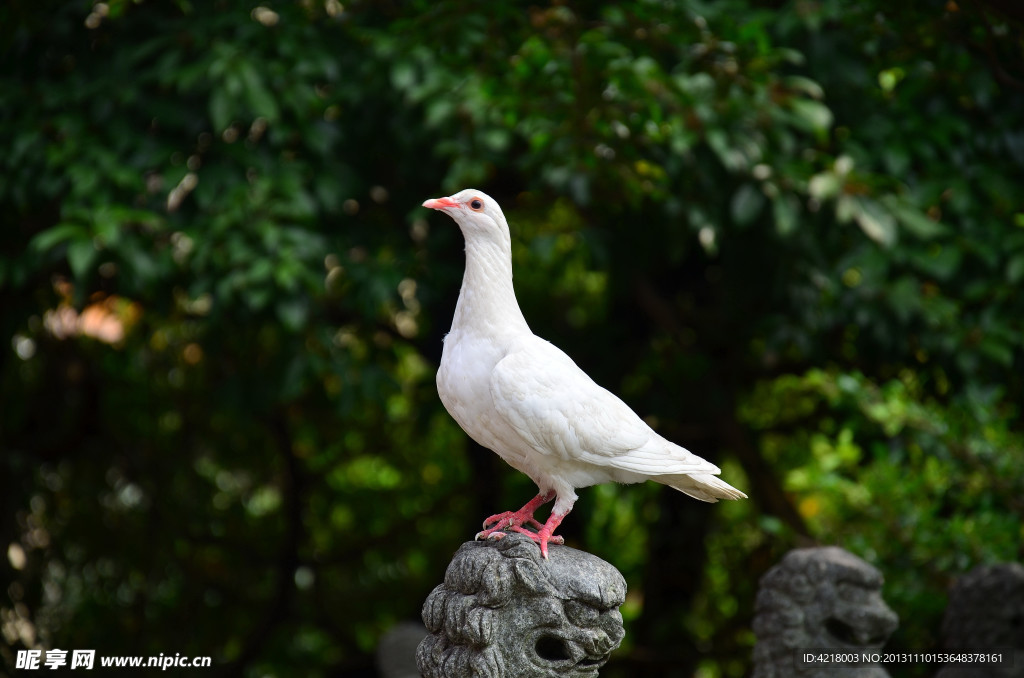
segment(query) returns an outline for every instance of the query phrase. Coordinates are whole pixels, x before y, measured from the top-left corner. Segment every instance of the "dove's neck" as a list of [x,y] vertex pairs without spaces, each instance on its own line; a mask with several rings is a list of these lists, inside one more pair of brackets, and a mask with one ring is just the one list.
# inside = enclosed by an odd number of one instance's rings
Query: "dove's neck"
[[504,238],[499,242],[483,238],[466,238],[466,267],[462,286],[454,315],[453,328],[476,329],[487,333],[525,331],[529,329],[515,296],[512,278],[511,245],[510,239]]

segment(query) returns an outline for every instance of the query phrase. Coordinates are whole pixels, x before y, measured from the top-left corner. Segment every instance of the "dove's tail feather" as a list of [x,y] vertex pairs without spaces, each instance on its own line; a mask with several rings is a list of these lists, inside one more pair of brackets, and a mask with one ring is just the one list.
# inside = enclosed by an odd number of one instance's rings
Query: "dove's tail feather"
[[716,476],[711,474],[694,474],[690,475],[683,474],[653,477],[651,479],[671,487],[701,501],[716,502],[720,499],[729,499],[734,500],[748,497],[744,493],[738,490]]

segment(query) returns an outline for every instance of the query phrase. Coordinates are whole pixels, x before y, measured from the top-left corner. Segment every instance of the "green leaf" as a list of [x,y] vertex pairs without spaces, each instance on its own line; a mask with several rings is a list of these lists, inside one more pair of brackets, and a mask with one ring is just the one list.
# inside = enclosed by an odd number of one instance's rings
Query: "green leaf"
[[254,115],[263,117],[272,122],[277,121],[280,117],[278,104],[276,99],[267,87],[259,72],[252,64],[245,62],[239,66],[239,73],[245,85],[246,97]]
[[857,207],[856,203],[853,197],[848,195],[841,195],[836,202],[836,217],[839,222],[845,224],[852,220]]
[[222,88],[218,87],[211,92],[209,105],[211,122],[214,130],[218,133],[223,132],[231,123],[233,114],[232,111],[232,102],[226,91]]
[[1024,277],[1024,254],[1016,254],[1008,263],[1006,269],[1006,276],[1009,283],[1014,284],[1019,283]]
[[410,62],[406,61],[399,61],[392,66],[391,73],[391,83],[394,88],[398,90],[405,90],[410,88],[416,81],[416,73],[414,65]]
[[1006,367],[1010,367],[1013,362],[1013,352],[1011,347],[997,338],[986,336],[981,342],[978,347],[981,352],[1000,364]]
[[820,84],[813,80],[807,77],[798,75],[791,75],[784,78],[783,82],[791,89],[799,91],[817,100],[823,99],[825,94],[824,90]]
[[895,196],[890,195],[882,197],[880,202],[891,211],[903,226],[911,233],[921,239],[928,240],[948,233],[948,228],[942,224],[931,219],[924,213],[915,207]]
[[912,255],[911,260],[920,268],[931,275],[941,280],[949,280],[959,268],[963,257],[961,250],[953,246],[941,246],[935,245],[927,252],[920,252]]
[[895,218],[873,199],[865,196],[855,196],[851,198],[852,215],[866,235],[885,247],[891,246],[896,241],[896,225]]
[[74,276],[78,279],[83,279],[90,269],[98,253],[98,252],[91,238],[84,238],[72,242],[68,245],[67,254],[68,262]]
[[791,109],[795,115],[795,121],[801,127],[813,133],[819,138],[825,138],[833,123],[834,118],[830,109],[820,102],[808,99],[796,99],[790,102]]
[[730,209],[733,220],[738,226],[745,226],[755,219],[763,207],[765,200],[764,194],[753,184],[745,183],[733,195],[730,205]]
[[885,299],[903,323],[907,323],[914,314],[919,311],[921,304],[920,282],[912,276],[903,276],[890,286]]
[[779,194],[773,201],[772,206],[776,229],[780,236],[786,237],[793,233],[798,227],[800,208],[800,203],[796,196],[789,194]]
[[292,331],[297,331],[303,328],[306,323],[309,309],[308,304],[303,298],[293,298],[279,302],[276,306],[277,315],[282,324],[288,329]]
[[812,176],[808,183],[808,192],[810,196],[819,201],[823,201],[837,196],[841,188],[841,184],[838,176],[834,173],[829,171],[820,173]]
[[89,238],[88,230],[81,224],[61,223],[36,235],[29,243],[29,249],[41,253],[48,251],[60,243],[71,240],[75,241]]

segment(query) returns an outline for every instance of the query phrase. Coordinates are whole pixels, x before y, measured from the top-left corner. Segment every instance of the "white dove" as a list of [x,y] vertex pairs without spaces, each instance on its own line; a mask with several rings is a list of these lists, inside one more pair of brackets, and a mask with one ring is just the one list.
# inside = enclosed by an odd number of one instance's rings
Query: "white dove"
[[[424,201],[423,206],[445,212],[457,222],[466,241],[466,269],[450,332],[446,335],[436,385],[445,408],[470,437],[534,480],[540,493],[520,509],[489,516],[477,538],[501,538],[507,528],[525,534],[537,542],[546,559],[549,543],[564,543],[554,532],[578,499],[574,489],[607,482],[636,483],[652,479],[702,501],[746,498],[745,494],[719,479],[720,468],[660,436],[615,395],[598,385],[559,348],[531,333],[514,294],[509,227],[497,202],[479,190],[465,189],[451,196]],[[551,515],[543,525],[533,518],[536,509],[555,499]]]

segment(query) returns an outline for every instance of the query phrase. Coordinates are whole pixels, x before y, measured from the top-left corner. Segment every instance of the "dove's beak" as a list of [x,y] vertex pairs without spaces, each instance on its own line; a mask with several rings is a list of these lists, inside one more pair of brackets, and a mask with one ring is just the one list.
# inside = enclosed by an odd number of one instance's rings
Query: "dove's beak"
[[433,209],[442,210],[448,208],[454,208],[459,206],[457,202],[449,197],[443,197],[445,198],[433,199],[427,199],[421,206]]

